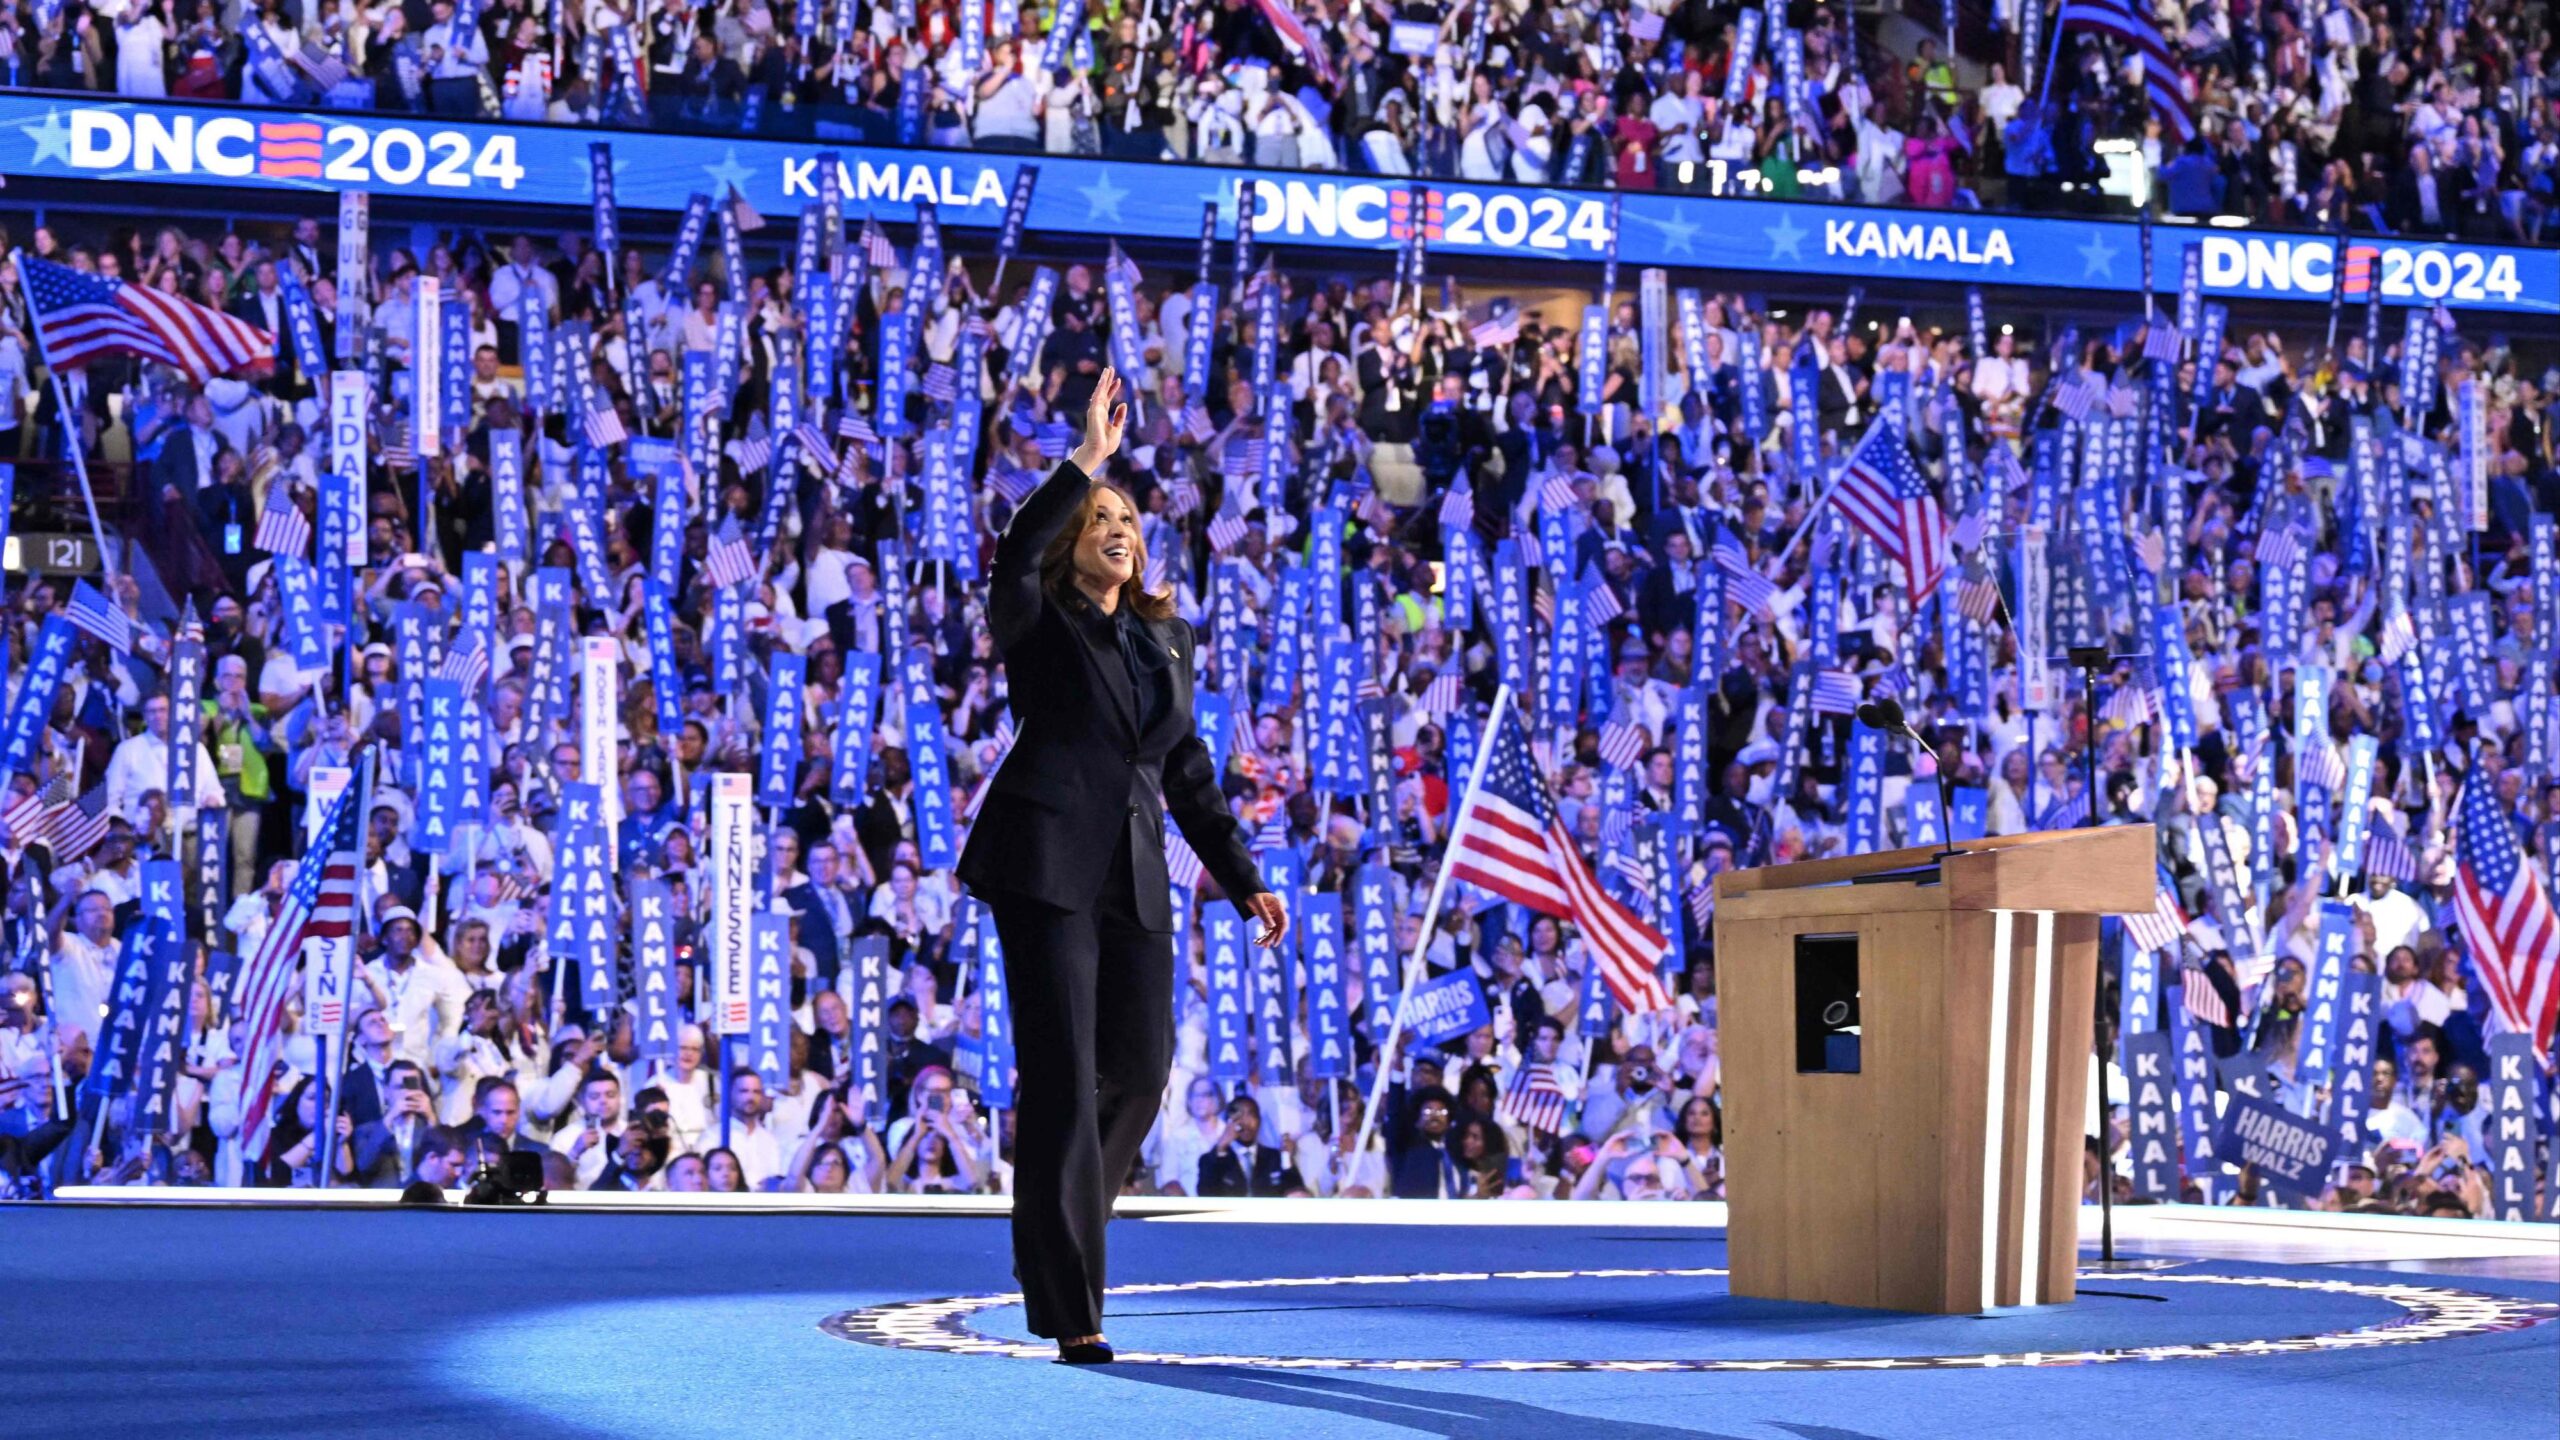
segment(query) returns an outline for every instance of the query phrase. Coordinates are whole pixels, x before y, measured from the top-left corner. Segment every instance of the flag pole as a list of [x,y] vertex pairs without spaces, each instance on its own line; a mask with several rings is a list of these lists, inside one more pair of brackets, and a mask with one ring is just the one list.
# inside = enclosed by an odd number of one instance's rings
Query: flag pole
[[[78,478],[86,511],[107,577],[111,582],[119,576],[119,570],[112,552],[107,545],[85,458],[85,440],[62,378],[62,371],[49,360],[43,338],[43,325],[33,325],[40,359],[44,364],[57,399],[58,413],[65,430],[66,447]],[[26,282],[22,252],[14,246],[9,253],[10,268],[18,274],[23,291]]]
[[[343,1101],[343,1081],[351,1032],[355,1023],[351,998],[356,969],[354,929],[364,910],[362,876],[369,867],[365,864],[363,833],[369,816],[379,757],[369,752],[357,796],[355,874],[351,881],[350,934],[340,939],[348,961],[342,984],[342,1017],[325,1063],[328,1067],[324,1124],[319,1137],[319,1163],[314,1177],[317,1189],[331,1189],[338,1141],[335,1132]],[[332,852],[324,848],[314,857],[307,848],[303,863],[320,863],[325,870]],[[334,844],[334,834],[323,832],[323,845]]]
[[[1375,1071],[1350,1163],[1356,1164],[1376,1127],[1378,1115],[1416,983],[1433,939],[1452,868],[1446,848],[1434,879],[1417,942],[1403,971],[1395,1013],[1387,1036],[1379,1043]],[[1476,805],[1495,736],[1511,697],[1510,686],[1500,685],[1479,738],[1468,782],[1448,832],[1452,836],[1462,834],[1468,817]]]

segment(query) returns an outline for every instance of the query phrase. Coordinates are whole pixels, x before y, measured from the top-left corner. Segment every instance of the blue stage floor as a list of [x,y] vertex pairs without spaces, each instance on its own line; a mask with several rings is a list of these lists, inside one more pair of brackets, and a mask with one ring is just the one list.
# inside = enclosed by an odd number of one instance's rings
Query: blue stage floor
[[[52,1206],[0,1209],[10,1310],[0,1329],[8,1436],[151,1440],[161,1437],[764,1437],[1253,1436],[1888,1437],[2142,1435],[2208,1427],[2264,1440],[2339,1436],[2381,1417],[2422,1417],[2430,1434],[2498,1437],[2560,1434],[2560,1288],[2549,1281],[2352,1267],[2204,1262],[2085,1278],[2079,1305],[1957,1318],[1914,1317],[1733,1300],[1714,1271],[1725,1262],[1721,1232],[1688,1228],[1118,1222],[1114,1280],[1161,1289],[1114,1298],[1113,1340],[1167,1361],[1079,1371],[1002,1353],[1023,1335],[1018,1307],[918,1304],[1009,1289],[1005,1222],[988,1216],[427,1212]],[[1220,1283],[1329,1277],[1323,1285]]]

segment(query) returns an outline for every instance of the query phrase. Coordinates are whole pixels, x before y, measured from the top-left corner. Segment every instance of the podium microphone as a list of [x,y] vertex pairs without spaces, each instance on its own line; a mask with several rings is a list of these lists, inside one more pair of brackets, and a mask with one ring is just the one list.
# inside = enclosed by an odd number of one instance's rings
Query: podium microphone
[[1941,805],[1942,838],[1947,845],[1933,859],[1942,859],[1962,852],[1953,848],[1952,835],[1953,820],[1952,777],[1936,752],[1912,725],[1897,698],[1885,696],[1858,705],[1855,716],[1858,721],[1874,729],[1904,737],[1931,758]]

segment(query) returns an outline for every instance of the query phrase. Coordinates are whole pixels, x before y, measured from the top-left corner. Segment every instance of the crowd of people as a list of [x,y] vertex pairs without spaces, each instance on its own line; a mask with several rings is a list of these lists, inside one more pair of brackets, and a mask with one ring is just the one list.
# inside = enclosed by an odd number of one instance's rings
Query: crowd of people
[[[0,12],[14,85],[561,123],[736,131],[878,145],[921,144],[1638,189],[1666,186],[1936,207],[2102,205],[2152,196],[2171,213],[2481,239],[2539,240],[2560,200],[2560,53],[2547,0],[2351,0],[2319,6],[2115,1],[2050,13],[2002,0],[1987,35],[1938,32],[1934,3],[1910,20],[1834,4],[1752,7],[1681,0],[1412,0],[1169,0],[1157,3],[696,3],[553,5],[504,0],[256,7],[253,15],[192,0],[18,0]],[[2114,174],[2127,154],[2139,160],[2139,183]]]
[[[1010,742],[1006,687],[973,580],[1011,511],[1068,448],[1091,387],[1116,364],[1139,403],[1110,477],[1140,508],[1149,576],[1204,636],[1194,660],[1224,791],[1264,851],[1361,929],[1378,884],[1390,978],[1431,929],[1420,976],[1475,975],[1487,1018],[1373,1073],[1381,974],[1347,965],[1348,1064],[1316,1063],[1310,995],[1284,985],[1277,1026],[1226,1057],[1205,925],[1226,903],[1188,866],[1175,1073],[1134,1192],[1707,1199],[1723,1193],[1713,877],[1729,868],[2077,823],[2158,822],[2168,935],[2110,925],[2107,984],[2147,953],[2167,981],[2135,1029],[2202,1025],[2219,1057],[2254,1056],[2307,1114],[2372,1093],[2323,1205],[2485,1214],[2480,1076],[2485,1038],[2533,1026],[2457,914],[2458,796],[2478,793],[2542,875],[2560,837],[2549,711],[2551,599],[2531,546],[2560,503],[2554,359],[2449,327],[2225,333],[2219,315],[2085,335],[1991,314],[1978,333],[1698,294],[1666,336],[1622,293],[1587,358],[1577,314],[1517,307],[1493,285],[1272,268],[1201,315],[1190,275],[917,258],[870,223],[817,237],[818,275],[758,234],[746,274],[566,237],[455,231],[373,246],[351,297],[324,226],[78,227],[58,215],[0,275],[0,345],[21,497],[76,495],[63,455],[133,478],[156,532],[191,531],[212,565],[176,594],[127,561],[100,579],[10,575],[7,671],[31,742],[1,804],[0,1174],[24,1194],[62,1183],[458,1185],[503,1151],[533,1151],[556,1188],[956,1192],[1006,1188],[1011,1125],[975,906],[950,875],[955,839]],[[1625,1014],[1605,1002],[1578,927],[1458,882],[1424,915],[1489,706],[1500,687],[1532,720],[1537,769],[1590,865],[1667,933],[1666,1007]],[[252,1076],[238,962],[286,912],[327,774],[368,776],[343,1039],[292,989],[275,1066]],[[42,264],[199,299],[275,335],[275,361],[212,377],[110,354],[62,376],[41,369]],[[790,916],[788,1043],[754,1064],[711,1003],[714,780],[760,770],[754,899]],[[162,1098],[83,1085],[166,859],[190,866],[184,1059]],[[618,885],[663,881],[674,901],[676,1026],[637,974],[635,933],[571,962],[555,925],[580,844],[608,844]],[[2353,968],[2379,975],[2386,1028],[2369,1075],[2321,1063],[2299,1040],[2320,897],[2354,885]],[[1926,555],[1894,556],[1824,499],[1839,461],[1884,462],[1917,474],[1950,523]],[[316,302],[319,353],[371,374],[360,532],[332,529],[331,374],[288,339],[287,277]],[[431,842],[417,696],[458,674],[483,742],[467,747],[464,823]],[[2183,646],[2193,663],[2119,663],[2092,710],[2071,685],[2036,696],[2025,649],[2132,634]],[[1856,699],[1899,696],[1968,798],[1946,816],[1903,753],[1860,775]],[[412,426],[422,344],[471,360],[439,448]],[[192,779],[171,763],[173,656],[200,631],[206,658]],[[2372,745],[2363,859],[2335,873],[2337,771]],[[1344,752],[1330,654],[1384,723]],[[2110,1062],[2111,1144],[2091,1169],[2130,1186],[2125,1083]],[[2189,1198],[2266,1200],[2250,1178],[2207,1164],[2185,1177]],[[64,615],[73,644],[50,707],[28,688]],[[571,638],[607,642],[609,696],[581,677]],[[2476,598],[2486,628],[2476,655],[2438,617]],[[292,592],[315,569],[345,597],[320,614]],[[2027,532],[2052,536],[2050,576],[2023,574]],[[420,325],[425,280],[466,323]],[[570,833],[586,786],[619,817]],[[609,775],[579,725],[608,706]],[[2052,581],[2050,627],[2013,613]]]

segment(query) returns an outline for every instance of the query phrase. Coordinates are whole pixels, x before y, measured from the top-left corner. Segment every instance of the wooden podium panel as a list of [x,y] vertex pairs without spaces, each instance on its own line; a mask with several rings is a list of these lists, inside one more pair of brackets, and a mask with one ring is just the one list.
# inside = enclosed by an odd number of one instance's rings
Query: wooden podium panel
[[[1945,863],[1943,883],[1842,883],[1927,862],[1929,850],[1903,851],[1719,876],[1717,939],[1732,1289],[1738,1295],[1943,1314],[2072,1299],[2100,913],[2151,907],[2152,830],[2138,826],[1982,841]],[[1855,937],[1857,1072],[1799,1071],[1798,938],[1803,937]]]

